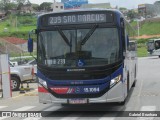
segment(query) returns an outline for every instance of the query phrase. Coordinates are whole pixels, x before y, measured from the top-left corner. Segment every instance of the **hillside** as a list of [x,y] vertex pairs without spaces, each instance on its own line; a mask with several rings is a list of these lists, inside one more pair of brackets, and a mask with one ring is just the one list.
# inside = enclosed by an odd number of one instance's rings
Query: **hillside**
[[30,15],[20,16],[16,16],[12,15],[10,16],[4,20],[2,21],[0,21],[0,37],[9,36],[11,37],[12,36],[16,37],[21,38],[27,39],[28,35],[28,32],[31,31],[31,30],[36,28],[36,20],[37,20],[36,16]]
[[[147,35],[159,35],[160,33],[160,18],[151,18],[153,19],[149,19],[139,22],[139,26],[140,26],[139,32],[140,36]],[[137,21],[136,23],[135,21],[130,24],[132,25],[135,30],[136,28],[136,32],[137,30],[138,32],[137,27],[138,26]]]

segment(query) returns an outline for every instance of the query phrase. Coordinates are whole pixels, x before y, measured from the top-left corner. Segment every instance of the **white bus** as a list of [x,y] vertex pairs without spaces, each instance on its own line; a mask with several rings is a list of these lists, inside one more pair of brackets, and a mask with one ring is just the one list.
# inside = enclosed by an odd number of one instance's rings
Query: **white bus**
[[[91,9],[89,10],[65,11],[57,13],[51,13],[45,14],[39,17],[36,31],[37,37],[37,75],[39,83],[38,91],[39,93],[39,101],[42,103],[75,104],[84,104],[99,103],[114,102],[125,103],[126,97],[127,97],[132,86],[135,86],[137,66],[136,46],[134,41],[129,43],[129,41],[135,40],[135,32],[129,24],[125,19],[123,15],[117,10],[95,9]],[[29,44],[28,48],[29,52],[33,52],[33,43],[32,38],[29,38]],[[134,47],[131,49],[132,45]]]

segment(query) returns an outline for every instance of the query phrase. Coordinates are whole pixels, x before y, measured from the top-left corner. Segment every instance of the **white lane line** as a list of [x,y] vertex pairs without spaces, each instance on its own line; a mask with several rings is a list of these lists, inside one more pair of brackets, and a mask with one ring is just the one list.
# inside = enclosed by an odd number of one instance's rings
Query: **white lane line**
[[0,110],[1,109],[8,107],[9,106],[0,106]]
[[99,119],[97,120],[115,120],[115,118],[113,117],[106,117],[104,116]]
[[55,111],[63,107],[61,106],[54,106],[50,107],[42,111]]
[[[77,114],[73,114],[66,116],[60,119],[61,120],[76,120],[82,116],[83,115]],[[76,117],[75,118],[75,116],[76,116]]]
[[5,119],[10,117],[0,117],[0,120],[4,120]]
[[140,110],[141,111],[155,111],[156,110],[156,106],[142,106]]
[[26,111],[35,107],[37,106],[26,106],[22,107],[11,111]]
[[[142,106],[140,110],[141,111],[156,111],[156,106]],[[137,120],[154,120],[154,117],[138,117]]]
[[25,120],[40,120],[41,118],[28,117],[29,118],[22,119]]

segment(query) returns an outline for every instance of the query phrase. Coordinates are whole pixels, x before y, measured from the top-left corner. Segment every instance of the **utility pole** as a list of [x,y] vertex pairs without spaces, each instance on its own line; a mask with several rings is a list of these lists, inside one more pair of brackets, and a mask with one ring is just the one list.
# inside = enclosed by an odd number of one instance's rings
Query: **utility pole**
[[137,24],[138,36],[139,38],[139,31],[140,27],[139,22],[141,21],[137,20]]

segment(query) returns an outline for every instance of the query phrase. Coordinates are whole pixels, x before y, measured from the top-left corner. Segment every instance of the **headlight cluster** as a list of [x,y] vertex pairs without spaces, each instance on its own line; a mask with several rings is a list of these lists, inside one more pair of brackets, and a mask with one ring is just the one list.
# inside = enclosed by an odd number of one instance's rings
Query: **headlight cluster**
[[121,79],[121,75],[116,76],[118,77],[113,78],[110,82],[110,88],[117,84]]
[[40,78],[39,79],[39,83],[45,87],[47,90],[47,85],[46,81],[45,81]]

